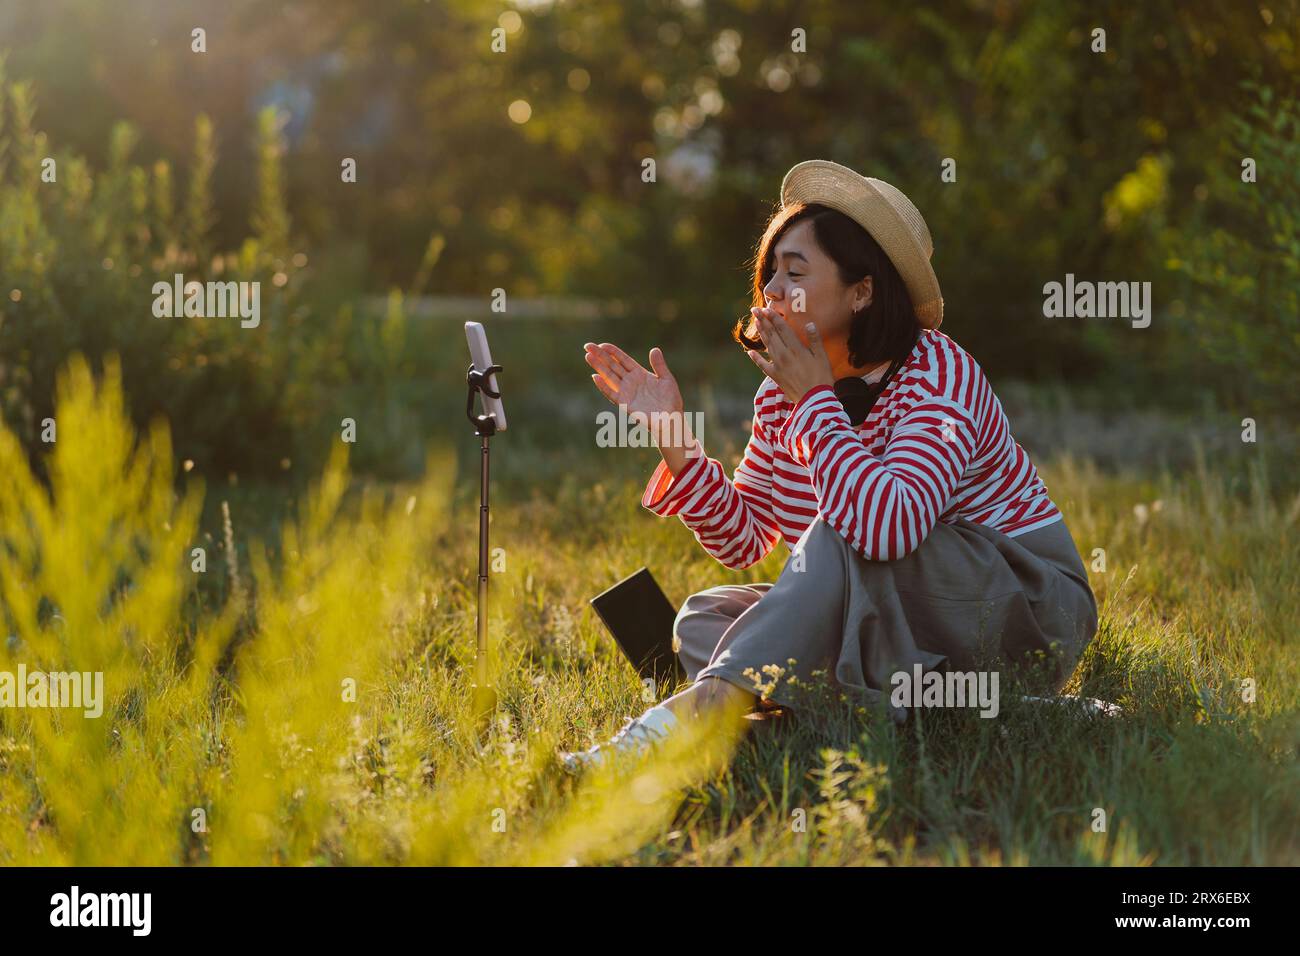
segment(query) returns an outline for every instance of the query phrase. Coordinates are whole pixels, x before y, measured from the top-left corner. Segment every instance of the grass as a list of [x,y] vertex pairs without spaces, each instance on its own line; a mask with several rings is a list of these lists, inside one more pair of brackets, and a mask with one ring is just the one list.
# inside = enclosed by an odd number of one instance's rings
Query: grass
[[[1101,608],[1101,629],[1067,690],[1122,703],[1129,717],[1096,723],[1005,701],[999,719],[930,711],[901,729],[830,695],[817,710],[758,727],[732,751],[714,731],[626,774],[573,781],[557,771],[551,753],[600,741],[648,702],[585,602],[637,566],[649,565],[674,601],[711,584],[775,579],[785,546],[751,569],[730,572],[703,552],[680,522],[657,519],[639,508],[639,493],[657,457],[652,450],[594,449],[595,392],[570,404],[516,401],[509,431],[493,440],[492,546],[497,548],[490,617],[499,713],[481,738],[470,711],[477,549],[477,439],[453,422],[410,481],[365,482],[348,474],[349,446],[335,442],[325,469],[296,495],[268,488],[206,487],[193,475],[173,494],[174,461],[165,427],[135,436],[121,411],[120,381],[72,363],[60,390],[49,494],[36,482],[9,432],[0,430],[0,603],[10,640],[0,642],[0,669],[103,670],[107,696],[103,719],[85,719],[79,711],[0,709],[0,864],[1086,864],[1295,864],[1300,857],[1300,731],[1294,625],[1300,611],[1300,508],[1289,445],[1191,442],[1177,469],[1132,452],[1133,468],[1102,465],[1079,444],[1034,456],[1084,555]],[[583,382],[578,324],[502,342],[503,379],[520,395],[546,393],[544,372]],[[706,408],[706,449],[731,467],[742,445],[743,386],[715,379],[717,400],[688,385],[704,377],[708,356],[673,366]],[[1056,434],[1114,434],[1074,427],[1086,413],[1058,405],[1051,410]],[[192,571],[194,546],[206,548],[207,571]],[[450,385],[437,398],[461,404]]]

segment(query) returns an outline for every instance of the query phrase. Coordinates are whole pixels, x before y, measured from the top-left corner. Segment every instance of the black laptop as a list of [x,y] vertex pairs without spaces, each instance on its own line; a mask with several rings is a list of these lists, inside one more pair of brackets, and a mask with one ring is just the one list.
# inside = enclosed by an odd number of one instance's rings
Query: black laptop
[[591,599],[590,603],[613,636],[619,647],[641,677],[656,680],[684,680],[685,674],[672,647],[674,625],[677,612],[647,568],[643,567]]

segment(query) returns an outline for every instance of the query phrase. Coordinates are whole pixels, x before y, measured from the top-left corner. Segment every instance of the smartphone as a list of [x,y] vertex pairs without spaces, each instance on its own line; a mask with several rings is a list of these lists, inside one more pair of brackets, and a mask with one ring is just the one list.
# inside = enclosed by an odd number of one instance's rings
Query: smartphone
[[[493,365],[485,331],[480,322],[466,321],[464,328],[474,368],[481,372]],[[493,398],[485,393],[480,393],[483,404],[484,413],[495,417],[496,428],[497,432],[506,430],[506,418],[501,398]],[[494,391],[500,391],[495,371],[487,379],[487,386]]]

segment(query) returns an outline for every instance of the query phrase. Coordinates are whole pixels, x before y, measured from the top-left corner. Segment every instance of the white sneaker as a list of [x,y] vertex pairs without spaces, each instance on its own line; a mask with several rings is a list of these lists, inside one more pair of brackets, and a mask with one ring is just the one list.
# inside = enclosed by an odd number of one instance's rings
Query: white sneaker
[[636,718],[628,718],[622,728],[607,742],[579,752],[559,752],[557,756],[564,770],[572,774],[577,774],[593,767],[605,766],[611,761],[627,755],[639,756],[666,738],[676,719],[666,708],[656,707]]
[[1062,695],[1058,697],[1048,698],[1029,696],[1021,697],[1024,701],[1073,706],[1081,709],[1084,714],[1091,717],[1096,716],[1115,717],[1122,716],[1124,712],[1121,706],[1094,698],[1084,698],[1073,695]]

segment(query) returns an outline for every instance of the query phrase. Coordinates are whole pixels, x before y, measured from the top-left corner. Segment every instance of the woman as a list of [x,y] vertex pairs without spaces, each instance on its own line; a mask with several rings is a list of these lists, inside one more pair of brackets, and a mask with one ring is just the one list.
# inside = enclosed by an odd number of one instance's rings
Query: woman
[[609,743],[561,757],[572,771],[645,746],[716,706],[742,713],[758,704],[796,708],[819,670],[863,701],[886,706],[901,723],[907,710],[892,699],[899,675],[1046,665],[1047,687],[1058,692],[1098,627],[1095,599],[1071,535],[1025,451],[1013,440],[1000,404],[974,359],[939,329],[943,308],[928,229],[914,205],[896,188],[828,161],[812,160],[791,168],[754,260],[754,308],[732,333],[765,376],[755,395],[752,435],[732,479],[690,434],[673,446],[663,425],[684,410],[680,392],[659,348],[651,350],[649,372],[612,344],[585,344],[596,387],[636,420],[659,422],[660,462],[641,501],[654,514],[680,517],[710,554],[730,569],[743,569],[761,560],[781,538],[792,552],[775,584],[721,585],[690,596],[677,616],[674,644],[692,685],[626,725]]

